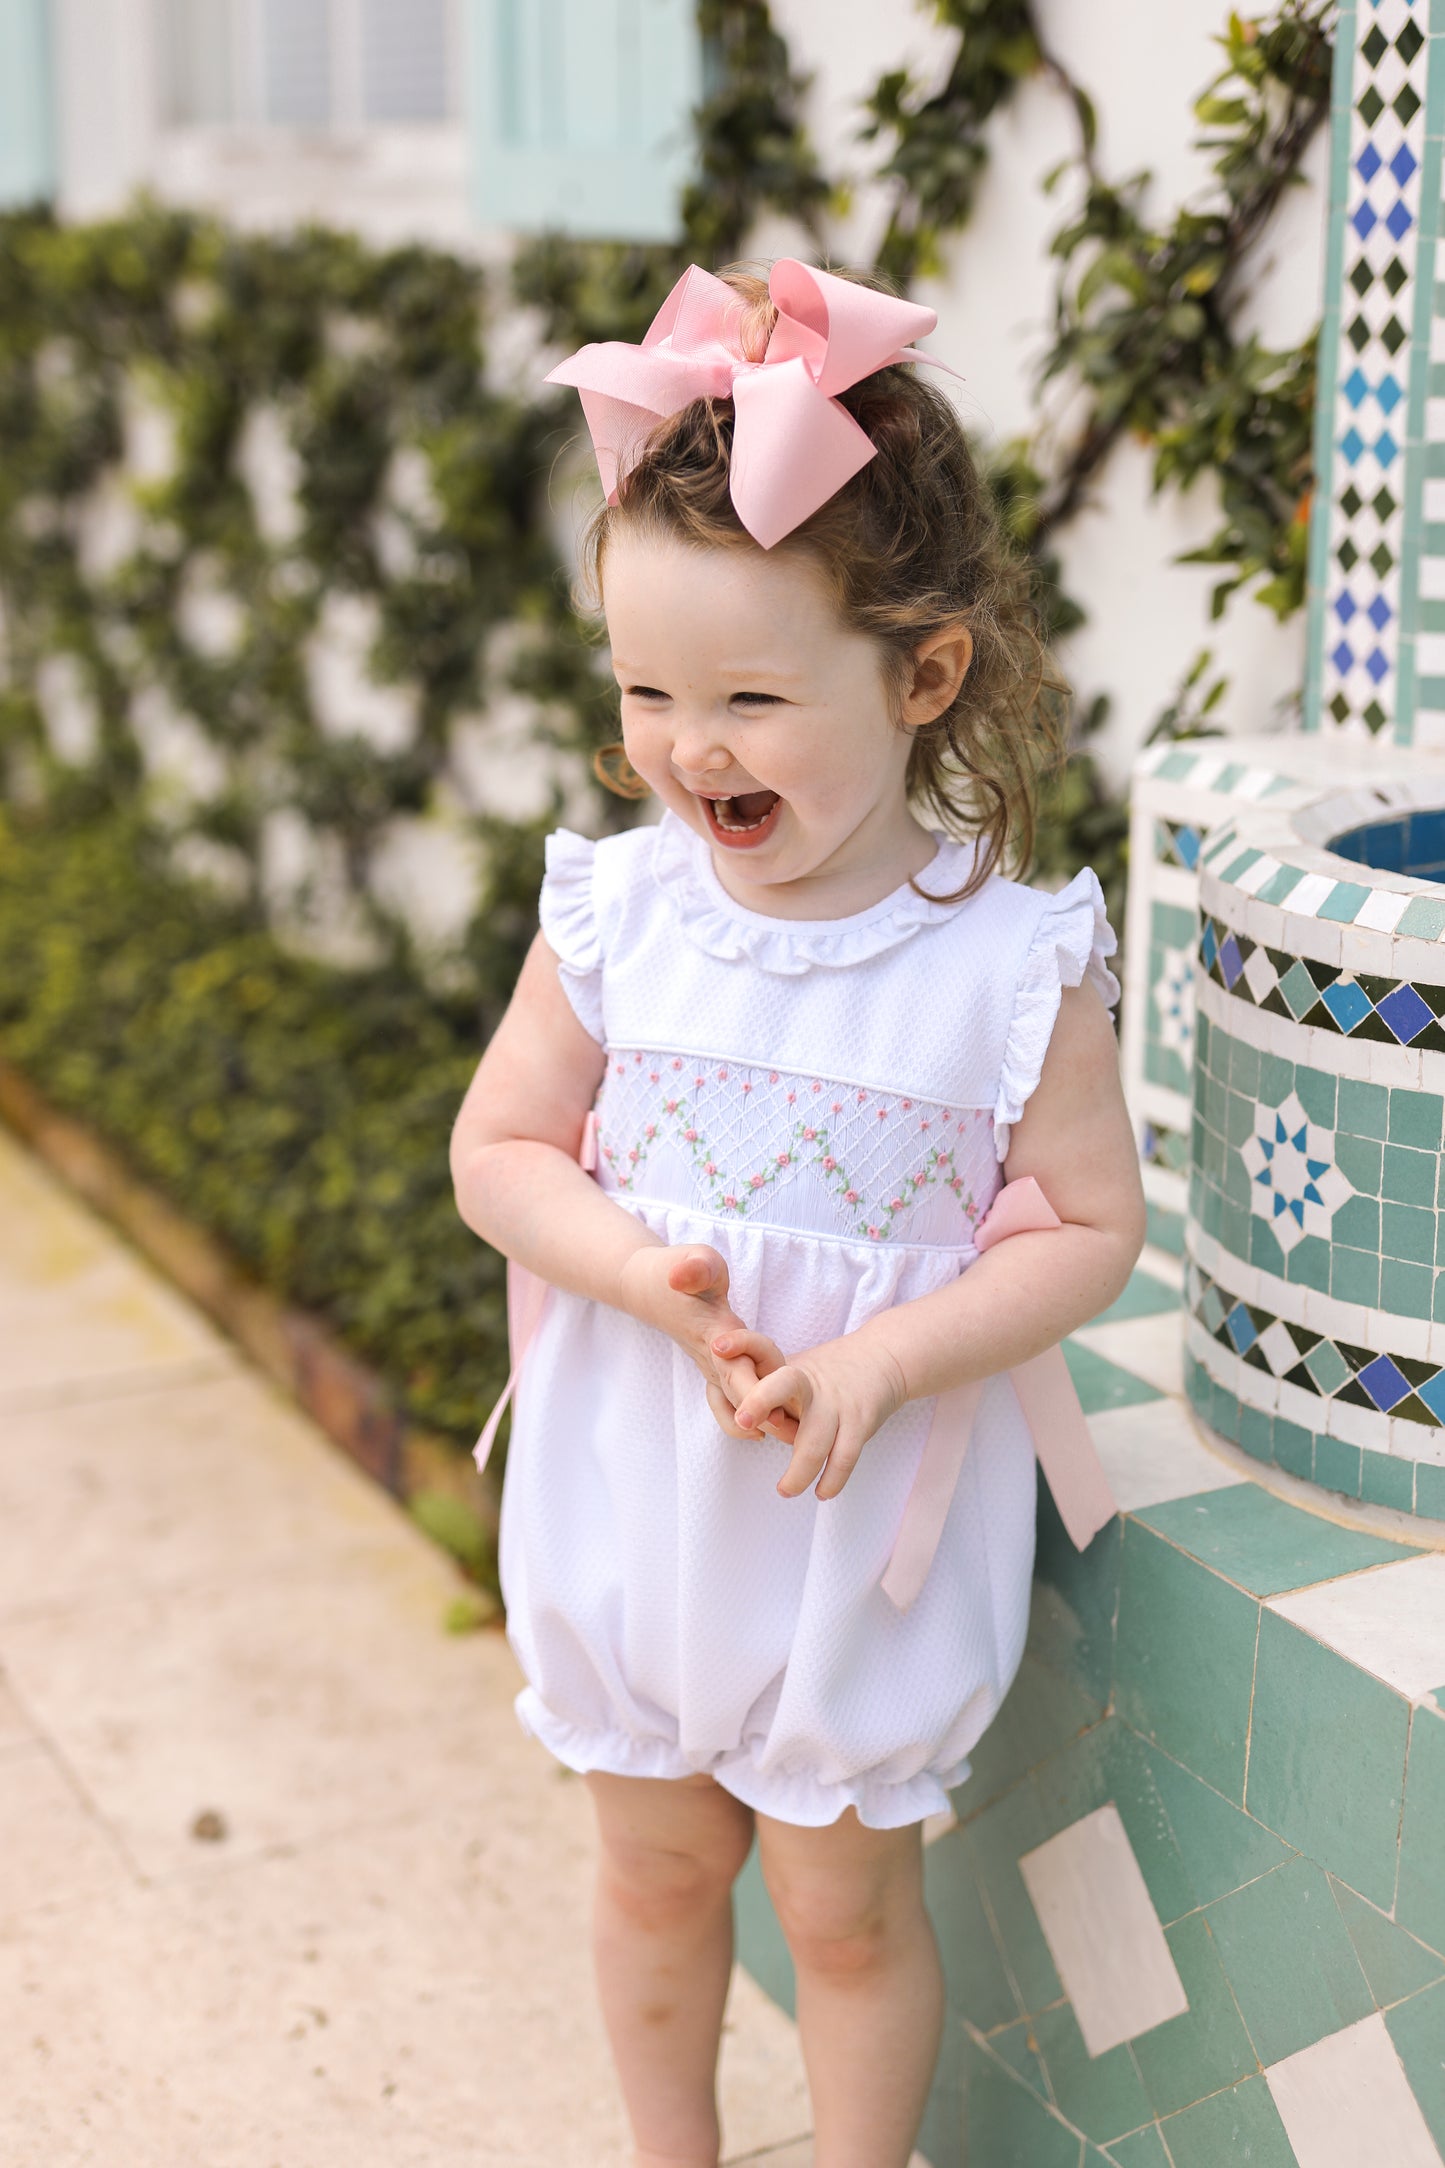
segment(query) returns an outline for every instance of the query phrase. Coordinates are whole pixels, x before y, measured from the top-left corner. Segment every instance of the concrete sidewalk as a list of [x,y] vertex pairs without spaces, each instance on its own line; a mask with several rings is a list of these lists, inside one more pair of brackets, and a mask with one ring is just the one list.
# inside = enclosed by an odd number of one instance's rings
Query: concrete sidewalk
[[[276,1395],[211,1327],[5,1135],[0,1133],[0,2162],[13,2168],[621,2168],[631,2157],[593,1992],[587,1937],[594,1830],[585,1788],[521,1734],[510,1705],[521,1679],[500,1631],[449,1635],[442,1614],[467,1584],[397,1506]],[[735,1973],[722,2061],[726,2159],[807,2168],[808,2108],[793,2026],[741,1971]]]

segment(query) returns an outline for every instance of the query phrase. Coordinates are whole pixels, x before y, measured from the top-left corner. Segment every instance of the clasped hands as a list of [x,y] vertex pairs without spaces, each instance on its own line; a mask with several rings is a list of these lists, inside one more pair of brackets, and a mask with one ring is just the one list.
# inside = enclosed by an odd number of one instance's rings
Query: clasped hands
[[703,1244],[647,1244],[628,1257],[620,1280],[627,1310],[664,1331],[687,1353],[703,1376],[707,1402],[720,1428],[733,1437],[755,1440],[767,1434],[792,1447],[790,1461],[776,1488],[783,1497],[799,1496],[816,1481],[818,1499],[834,1498],[846,1483],[867,1441],[908,1399],[902,1372],[894,1358],[853,1332],[787,1359],[773,1340],[746,1325],[728,1302],[728,1268],[719,1251]]

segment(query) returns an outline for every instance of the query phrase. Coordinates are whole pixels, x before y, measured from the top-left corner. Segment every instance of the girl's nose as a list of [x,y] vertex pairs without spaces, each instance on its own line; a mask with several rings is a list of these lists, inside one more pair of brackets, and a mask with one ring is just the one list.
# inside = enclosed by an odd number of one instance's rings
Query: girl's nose
[[733,765],[731,755],[711,722],[706,717],[683,718],[675,725],[672,750],[675,767],[695,784],[706,784],[709,778],[729,773]]

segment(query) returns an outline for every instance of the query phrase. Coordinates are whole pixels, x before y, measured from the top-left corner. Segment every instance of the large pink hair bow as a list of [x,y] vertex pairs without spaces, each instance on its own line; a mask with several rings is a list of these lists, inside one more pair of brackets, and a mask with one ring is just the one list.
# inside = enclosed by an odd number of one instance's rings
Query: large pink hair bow
[[730,397],[736,406],[729,493],[743,527],[766,550],[806,519],[876,455],[876,447],[835,395],[893,362],[938,360],[906,344],[937,326],[936,312],[785,258],[773,264],[767,291],[780,313],[761,362],[744,359],[736,340],[742,300],[731,286],[695,264],[679,278],[639,345],[614,340],[585,345],[550,371],[545,381],[578,387],[608,503],[614,503],[635,449],[656,423],[702,397]]

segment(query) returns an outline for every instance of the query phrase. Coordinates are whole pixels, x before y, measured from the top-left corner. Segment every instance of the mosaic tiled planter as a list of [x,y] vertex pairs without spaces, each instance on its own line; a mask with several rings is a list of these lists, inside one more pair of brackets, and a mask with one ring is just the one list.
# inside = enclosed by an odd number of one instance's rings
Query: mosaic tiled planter
[[1445,1519],[1445,1185],[1440,1174],[1445,1084],[1445,892],[1436,876],[1445,860],[1445,778],[1428,774],[1341,793],[1320,793],[1302,806],[1241,811],[1201,847],[1186,1302],[1191,1399],[1208,1424],[1252,1453],[1335,1490],[1414,1513]]

